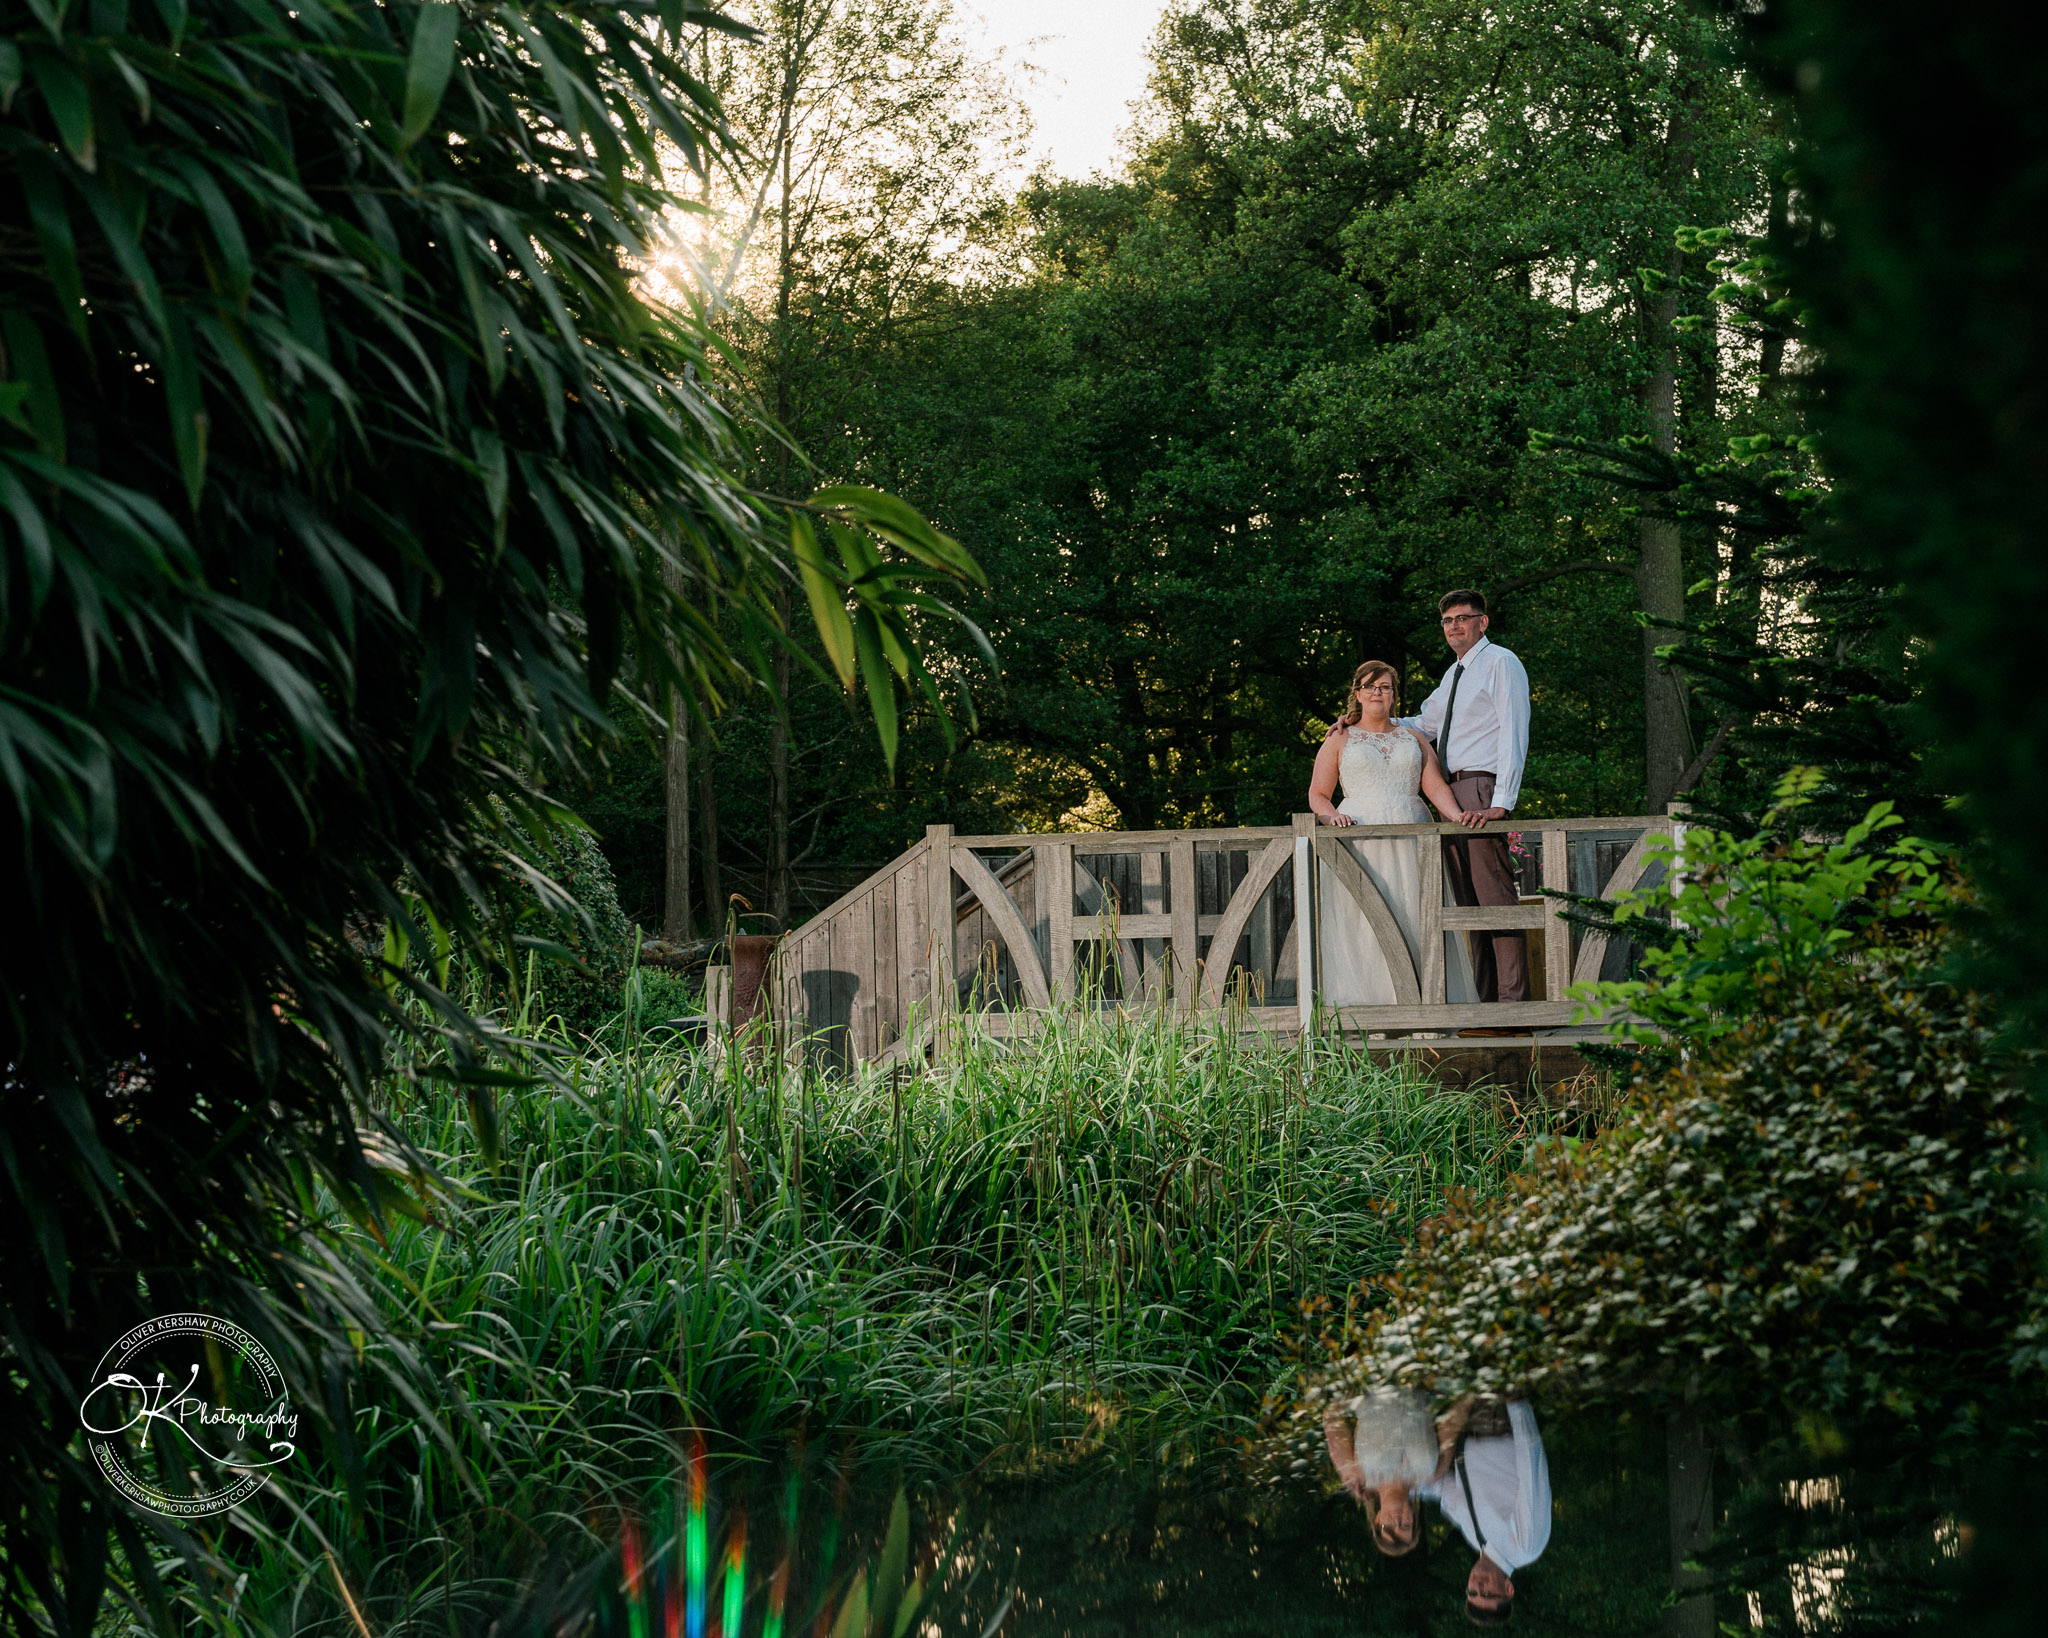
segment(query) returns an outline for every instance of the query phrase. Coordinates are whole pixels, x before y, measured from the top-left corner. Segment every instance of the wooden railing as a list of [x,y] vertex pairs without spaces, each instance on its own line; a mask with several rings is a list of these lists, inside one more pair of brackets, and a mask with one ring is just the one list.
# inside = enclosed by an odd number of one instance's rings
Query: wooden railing
[[[1567,987],[1615,970],[1620,953],[1603,933],[1566,922],[1559,899],[1532,894],[1516,905],[1470,908],[1445,904],[1443,850],[1429,839],[1473,834],[1442,824],[1328,828],[1301,814],[1289,826],[1180,831],[963,836],[934,825],[920,843],[782,941],[770,985],[778,1034],[842,1062],[885,1060],[925,1052],[964,1009],[998,1036],[1031,1029],[1046,1010],[1062,1004],[1169,1007],[1188,1013],[1234,1006],[1248,1027],[1302,1029],[1318,1015],[1320,881],[1333,880],[1385,956],[1395,995],[1392,1004],[1323,1009],[1324,1017],[1349,1033],[1393,1035],[1466,1029],[1556,1030],[1571,1021]],[[1672,829],[1669,818],[1636,816],[1499,821],[1479,834],[1517,834],[1536,855],[1538,887],[1608,897],[1642,883],[1648,839]],[[1446,937],[1517,929],[1530,935],[1531,1000],[1510,1003],[1448,1002]],[[1347,843],[1416,836],[1422,884],[1418,948],[1412,952],[1384,898]]]

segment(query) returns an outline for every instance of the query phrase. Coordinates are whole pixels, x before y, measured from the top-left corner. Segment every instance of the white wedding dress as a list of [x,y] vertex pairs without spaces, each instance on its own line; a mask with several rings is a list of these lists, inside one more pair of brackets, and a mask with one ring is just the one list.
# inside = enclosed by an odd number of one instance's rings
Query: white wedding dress
[[[1434,817],[1419,793],[1425,753],[1415,735],[1402,727],[1378,734],[1349,726],[1338,766],[1343,794],[1338,810],[1360,825],[1427,823]],[[1317,872],[1322,1001],[1325,1006],[1394,1005],[1398,997],[1385,959],[1370,926],[1344,887],[1326,870]],[[1406,955],[1419,975],[1421,881],[1419,843],[1436,847],[1436,837],[1351,838],[1344,828],[1331,832],[1356,858],[1385,900],[1406,945]],[[1446,1000],[1453,1002],[1477,1000],[1463,938],[1446,934]]]

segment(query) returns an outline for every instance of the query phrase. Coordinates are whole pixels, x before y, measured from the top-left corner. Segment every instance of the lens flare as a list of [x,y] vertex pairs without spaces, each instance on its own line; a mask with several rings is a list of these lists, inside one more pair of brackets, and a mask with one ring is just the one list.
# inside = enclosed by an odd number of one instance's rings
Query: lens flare
[[628,1638],[647,1638],[643,1579],[645,1568],[645,1557],[637,1521],[629,1515],[625,1520],[622,1535],[622,1559],[627,1606]]
[[686,1621],[687,1638],[704,1638],[707,1555],[706,1522],[706,1453],[701,1435],[693,1435],[690,1457],[689,1498],[686,1528],[686,1563],[687,1585]]
[[747,1525],[746,1515],[743,1508],[736,1515],[726,1551],[725,1561],[721,1630],[722,1638],[739,1638],[743,1611]]
[[797,1534],[802,1477],[802,1447],[800,1441],[786,1487],[783,1512],[783,1540],[782,1551],[770,1586],[769,1604],[762,1638],[782,1638],[792,1555]]

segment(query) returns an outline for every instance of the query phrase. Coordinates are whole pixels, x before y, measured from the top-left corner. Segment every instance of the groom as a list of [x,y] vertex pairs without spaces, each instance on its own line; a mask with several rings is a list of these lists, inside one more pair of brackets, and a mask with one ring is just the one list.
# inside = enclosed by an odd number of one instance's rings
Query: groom
[[[1514,653],[1489,641],[1486,599],[1480,591],[1459,588],[1444,595],[1439,604],[1442,629],[1455,661],[1415,718],[1399,719],[1434,741],[1443,770],[1470,828],[1507,817],[1517,801],[1529,744],[1530,693],[1526,671]],[[1506,839],[1490,836],[1444,842],[1445,865],[1455,901],[1460,906],[1514,905],[1520,896]],[[1522,1001],[1528,998],[1526,937],[1520,931],[1469,935],[1477,994],[1482,1001]]]

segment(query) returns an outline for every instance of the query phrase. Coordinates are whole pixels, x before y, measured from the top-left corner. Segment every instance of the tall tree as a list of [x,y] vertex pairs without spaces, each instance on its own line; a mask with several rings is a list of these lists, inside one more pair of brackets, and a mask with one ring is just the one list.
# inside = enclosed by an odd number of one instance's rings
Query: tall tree
[[[1646,0],[1620,7],[1569,0],[1534,0],[1500,9],[1426,4],[1375,7],[1379,25],[1358,57],[1361,93],[1405,112],[1424,154],[1422,178],[1410,199],[1382,219],[1390,233],[1375,261],[1397,312],[1408,305],[1420,340],[1433,348],[1472,325],[1515,324],[1526,338],[1491,367],[1536,376],[1522,396],[1530,426],[1585,435],[1597,423],[1671,453],[1683,437],[1679,399],[1713,373],[1713,357],[1681,346],[1676,230],[1689,223],[1733,220],[1761,210],[1772,149],[1769,103],[1729,68],[1732,29],[1679,0]],[[1532,586],[1539,575],[1627,574],[1639,610],[1645,800],[1655,812],[1673,793],[1692,754],[1693,733],[1681,683],[1658,656],[1685,624],[1688,563],[1678,526],[1651,513],[1636,522],[1632,552],[1615,531],[1553,530],[1542,560],[1504,578]],[[1635,389],[1636,425],[1624,425],[1615,403],[1567,386],[1574,372]]]
[[[706,66],[738,145],[738,157],[708,196],[724,231],[704,237],[682,292],[702,303],[729,342],[740,385],[780,431],[755,443],[757,469],[775,494],[801,498],[820,474],[846,470],[833,403],[848,369],[884,367],[885,347],[855,339],[885,333],[918,292],[955,275],[986,220],[1004,211],[999,181],[1023,128],[1016,102],[997,66],[968,50],[956,24],[951,0],[757,0],[739,11],[758,30],[758,43],[740,46],[705,37]],[[793,707],[790,653],[781,649],[773,659],[765,777],[764,869],[770,913],[787,926],[792,904],[793,825],[794,761],[804,750],[805,725]],[[796,448],[810,449],[822,468],[808,468]]]
[[[1209,0],[1168,10],[1129,166],[1117,181],[1027,185],[1009,219],[992,213],[972,277],[891,279],[873,302],[819,301],[793,334],[830,343],[803,353],[806,441],[832,476],[857,475],[910,496],[977,550],[992,578],[974,605],[1005,657],[1002,682],[981,691],[982,723],[960,754],[911,751],[901,791],[832,746],[829,712],[802,727],[816,746],[795,851],[870,862],[969,802],[1001,825],[1248,823],[1283,816],[1300,803],[1307,755],[1359,658],[1394,659],[1418,687],[1443,665],[1433,601],[1447,585],[1477,582],[1497,592],[1497,634],[1521,651],[1539,685],[1526,811],[1629,811],[1646,799],[1651,695],[1664,690],[1662,797],[1713,740],[1725,703],[1679,695],[1659,655],[1728,593],[1719,553],[1751,551],[1753,535],[1638,514],[1610,483],[1530,452],[1529,434],[1651,439],[1653,403],[1677,462],[1723,459],[1728,435],[1763,430],[1748,414],[1748,338],[1697,332],[1706,299],[1685,277],[1665,287],[1681,226],[1762,218],[1784,191],[1778,106],[1723,60],[1728,29],[1676,0],[1520,0],[1479,10],[1447,0],[1362,8],[1335,0]],[[764,764],[735,722],[717,753],[737,801],[762,785]]]

